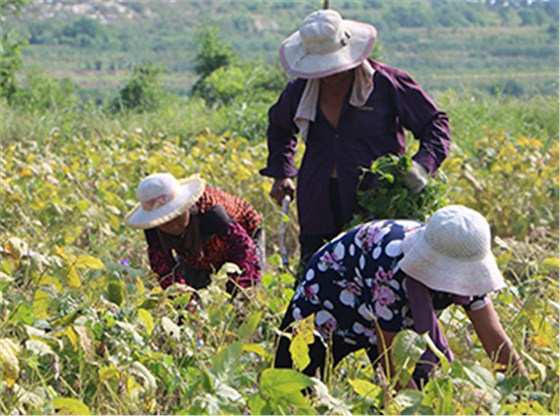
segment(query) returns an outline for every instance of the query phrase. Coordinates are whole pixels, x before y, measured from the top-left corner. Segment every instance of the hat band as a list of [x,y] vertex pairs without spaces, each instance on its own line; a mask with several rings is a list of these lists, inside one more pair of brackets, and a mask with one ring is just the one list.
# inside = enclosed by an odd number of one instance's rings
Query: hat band
[[155,198],[145,201],[141,203],[143,210],[148,211],[152,211],[163,206],[169,202],[174,199],[175,195],[174,191],[173,193],[167,194],[163,194]]

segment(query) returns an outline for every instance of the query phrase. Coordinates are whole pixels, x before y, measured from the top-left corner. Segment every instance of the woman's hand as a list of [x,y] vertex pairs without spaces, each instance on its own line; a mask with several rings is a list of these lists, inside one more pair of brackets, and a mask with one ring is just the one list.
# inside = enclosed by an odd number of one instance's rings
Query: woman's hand
[[287,194],[292,199],[294,198],[295,188],[293,181],[289,178],[278,178],[275,179],[270,192],[270,196],[276,201],[278,205],[281,205],[284,198]]
[[504,368],[498,371],[512,370],[516,374],[528,377],[528,374],[519,356],[515,350],[510,339],[503,328],[491,301],[484,308],[474,311],[467,311],[467,315],[473,324],[475,330],[483,346],[491,360],[498,363]]

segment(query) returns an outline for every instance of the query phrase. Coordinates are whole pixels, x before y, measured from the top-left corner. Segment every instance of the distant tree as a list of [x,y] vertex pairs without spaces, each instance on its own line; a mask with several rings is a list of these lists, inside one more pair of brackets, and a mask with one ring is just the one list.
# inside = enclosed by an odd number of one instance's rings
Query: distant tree
[[[16,92],[18,87],[16,79],[16,74],[21,68],[23,63],[21,54],[21,50],[27,45],[27,40],[19,37],[12,30],[8,30],[3,33],[1,41],[0,66],[0,96],[5,97],[10,101]],[[0,17],[4,16],[8,13],[12,13],[19,14],[24,6],[28,3],[28,0],[0,0]]]
[[0,96],[5,97],[10,100],[16,92],[18,88],[18,84],[16,78],[16,74],[22,67],[23,63],[21,53],[22,48],[27,44],[27,40],[17,37],[14,31],[10,30],[3,34],[1,42],[2,47],[0,65]]
[[60,33],[61,43],[69,43],[78,46],[88,46],[105,43],[109,38],[109,33],[105,27],[96,20],[85,16],[83,16],[67,24],[63,27]]
[[128,110],[136,112],[144,112],[153,110],[159,107],[165,95],[160,78],[161,74],[166,70],[161,66],[154,66],[148,62],[135,67],[131,78],[125,87],[120,90],[119,94],[109,105],[109,111],[124,111]]
[[223,42],[219,35],[219,30],[218,26],[210,24],[205,24],[202,30],[195,35],[195,41],[198,47],[198,52],[195,58],[194,72],[202,78],[206,77],[219,68],[229,66],[236,57],[229,45]]
[[200,32],[196,33],[195,37],[195,41],[198,47],[198,52],[195,58],[194,72],[200,77],[193,87],[193,93],[197,93],[200,89],[205,79],[218,69],[222,68],[226,68],[237,59],[229,44],[224,43],[219,35],[219,30],[218,26],[206,23]]
[[390,27],[418,27],[429,26],[432,20],[431,15],[431,10],[421,3],[413,3],[412,5],[401,3],[392,4],[383,16],[384,19]]
[[8,12],[15,13],[20,13],[24,6],[28,4],[29,0],[0,0],[0,16],[5,16]]

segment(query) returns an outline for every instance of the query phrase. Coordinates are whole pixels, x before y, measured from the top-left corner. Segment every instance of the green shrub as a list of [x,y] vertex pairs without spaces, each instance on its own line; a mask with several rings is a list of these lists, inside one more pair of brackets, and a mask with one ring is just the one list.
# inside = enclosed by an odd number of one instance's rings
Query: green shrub
[[118,96],[109,105],[109,110],[119,112],[127,110],[138,112],[150,111],[156,109],[162,102],[166,94],[164,92],[160,77],[165,70],[163,66],[154,66],[148,62],[135,67],[131,78],[125,87],[121,89]]
[[41,72],[35,70],[31,70],[27,72],[25,80],[13,95],[10,101],[14,106],[19,107],[25,111],[34,110],[44,111],[49,110],[69,109],[74,107],[78,104],[79,100],[77,93],[77,86],[68,79],[64,79],[60,80],[49,76]]

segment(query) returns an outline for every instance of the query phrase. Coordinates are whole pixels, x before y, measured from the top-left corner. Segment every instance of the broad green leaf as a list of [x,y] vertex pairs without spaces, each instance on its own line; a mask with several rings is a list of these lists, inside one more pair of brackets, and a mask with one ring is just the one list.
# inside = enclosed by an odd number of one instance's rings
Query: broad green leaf
[[89,408],[82,402],[76,399],[72,398],[54,398],[53,401],[53,407],[57,413],[61,414],[72,415],[90,415],[91,413]]
[[366,400],[366,398],[373,399],[378,398],[383,391],[381,387],[374,384],[366,380],[358,379],[348,379],[348,381],[356,393]]
[[245,351],[254,353],[266,358],[270,356],[271,354],[264,348],[261,345],[252,343],[253,344],[243,344],[243,350]]
[[261,320],[263,312],[261,311],[252,315],[245,320],[239,329],[238,334],[241,340],[248,341],[252,337],[256,330]]
[[120,373],[113,363],[111,363],[109,367],[101,367],[99,370],[99,382],[102,383],[109,380],[114,378],[118,380]]
[[123,282],[117,278],[109,278],[106,291],[107,300],[119,306],[123,305],[124,297],[125,287]]
[[45,319],[50,317],[47,311],[51,302],[51,295],[48,293],[39,289],[35,291],[33,298],[33,305],[34,315],[36,319]]
[[416,364],[426,349],[427,345],[425,338],[414,331],[410,330],[403,330],[396,335],[391,348],[391,350],[394,368],[399,370],[399,382],[402,386],[406,386],[411,378],[416,366]]
[[311,360],[309,356],[309,349],[308,345],[305,341],[305,337],[301,334],[296,334],[291,341],[289,349],[293,362],[295,366],[298,370],[302,371],[310,364]]
[[289,349],[292,359],[297,369],[303,371],[308,366],[311,361],[309,354],[309,345],[315,341],[314,330],[315,329],[314,322],[315,315],[313,314],[298,322],[300,323],[291,341]]
[[269,404],[276,404],[282,406],[288,405],[295,406],[300,410],[296,413],[312,414],[313,410],[307,403],[305,398],[302,393],[302,390],[313,385],[313,379],[303,374],[291,369],[265,369],[261,375],[260,386],[260,390],[263,395],[269,399]]
[[63,239],[65,243],[65,244],[69,245],[73,243],[81,234],[83,230],[83,228],[79,226],[73,226],[66,228],[63,233]]
[[234,372],[238,367],[239,363],[239,359],[242,353],[243,345],[241,342],[237,342],[230,345],[223,349],[213,358],[212,363],[213,361],[212,373],[217,376],[223,373],[227,373]]
[[404,408],[409,407],[417,408],[421,404],[423,396],[422,392],[418,391],[410,390],[401,390],[394,399],[397,405]]
[[139,310],[138,308],[138,316],[148,336],[152,334],[154,327],[154,321],[152,316],[150,312],[145,309],[140,308]]
[[66,268],[67,272],[65,276],[65,280],[67,285],[74,288],[77,288],[81,286],[81,279],[78,274],[77,269],[73,266],[71,265]]
[[76,259],[75,266],[77,268],[81,268],[97,270],[103,270],[106,268],[102,261],[95,257],[87,255],[81,255]]
[[302,390],[313,385],[313,380],[309,377],[299,372],[292,369],[266,369],[261,373],[260,385],[261,393],[268,397],[275,398],[285,397],[291,394],[298,393]]
[[76,205],[79,211],[83,212],[86,211],[89,207],[89,202],[85,200],[80,200]]
[[71,326],[68,326],[64,331],[59,334],[62,335],[66,335],[68,338],[71,344],[74,351],[77,351],[78,347],[78,343],[79,341],[77,336],[75,332]]
[[254,415],[258,415],[267,414],[264,410],[266,405],[267,404],[265,399],[259,394],[253,394],[247,400],[250,411],[250,414]]

